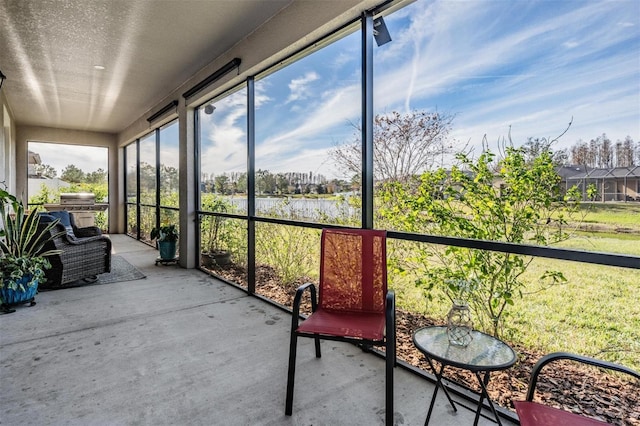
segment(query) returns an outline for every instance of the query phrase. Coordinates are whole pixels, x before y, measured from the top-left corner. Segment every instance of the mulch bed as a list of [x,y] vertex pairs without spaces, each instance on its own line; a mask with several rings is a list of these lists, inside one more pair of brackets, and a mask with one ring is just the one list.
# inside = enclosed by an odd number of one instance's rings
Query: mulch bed
[[[640,383],[635,383],[595,368],[568,361],[560,361],[546,367],[539,379],[536,389],[536,400],[555,407],[611,423],[616,424],[640,426]],[[493,373],[488,388],[489,394],[494,402],[513,411],[512,400],[524,400],[530,375],[534,365],[544,354],[521,346],[510,344],[518,354],[519,359],[515,366],[505,371]],[[424,357],[414,346],[412,340],[412,332],[418,328],[429,325],[442,324],[441,321],[397,309],[397,356],[404,361],[430,373],[430,368]],[[302,281],[287,285],[282,284],[273,269],[267,266],[259,266],[256,270],[256,292],[284,306],[292,306],[295,291]],[[474,375],[468,371],[447,367],[447,378],[479,393],[480,388]],[[247,286],[246,269],[231,264],[218,269],[214,273],[230,281]],[[310,313],[310,306],[307,302],[302,308],[305,313]]]

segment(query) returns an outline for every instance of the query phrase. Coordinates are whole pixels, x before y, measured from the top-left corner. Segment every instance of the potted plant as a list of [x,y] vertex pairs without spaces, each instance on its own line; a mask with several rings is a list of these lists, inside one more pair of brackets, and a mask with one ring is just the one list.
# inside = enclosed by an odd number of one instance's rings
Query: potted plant
[[174,260],[176,257],[176,245],[179,235],[175,224],[163,225],[158,228],[153,228],[150,235],[152,240],[157,240],[158,247],[160,254],[160,259],[165,260]]
[[[223,247],[223,243],[227,240],[228,232],[224,222],[225,217],[209,215],[205,220],[206,237],[203,241],[203,250],[201,254],[201,264],[209,270],[217,266],[223,266],[231,262],[231,253]],[[227,208],[224,201],[216,198],[210,203],[204,207],[208,210],[218,212],[226,212]]]
[[39,224],[39,216],[35,208],[26,217],[23,203],[4,189],[0,189],[0,216],[2,220],[2,229],[0,229],[0,304],[4,312],[14,312],[9,307],[15,304],[30,302],[35,305],[33,299],[38,288],[38,284],[46,281],[45,270],[51,267],[48,256],[59,254],[62,250],[45,250],[46,244],[61,235],[66,231],[54,232],[58,220],[44,224]]

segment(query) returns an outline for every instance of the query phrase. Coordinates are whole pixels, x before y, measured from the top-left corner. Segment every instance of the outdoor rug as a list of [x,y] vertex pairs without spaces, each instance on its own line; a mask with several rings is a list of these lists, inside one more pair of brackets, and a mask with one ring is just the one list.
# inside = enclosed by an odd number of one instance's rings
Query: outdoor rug
[[[142,272],[132,265],[122,257],[118,255],[111,255],[111,271],[108,273],[99,274],[95,280],[89,279],[82,279],[65,284],[63,288],[71,288],[75,287],[108,284],[119,282],[137,280],[147,277]],[[54,289],[46,289],[40,288],[39,291],[48,291]]]
[[98,275],[98,280],[91,284],[108,284],[117,282],[137,280],[147,277],[142,272],[132,265],[122,257],[118,255],[112,255],[111,260],[111,272]]

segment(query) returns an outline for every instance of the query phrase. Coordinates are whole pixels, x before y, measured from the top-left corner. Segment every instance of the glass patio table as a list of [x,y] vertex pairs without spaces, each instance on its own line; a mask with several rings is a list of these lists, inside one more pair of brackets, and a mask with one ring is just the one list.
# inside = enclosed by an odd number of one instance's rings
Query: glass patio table
[[[487,392],[487,388],[490,378],[490,372],[508,369],[515,364],[517,358],[514,350],[508,345],[502,341],[489,335],[475,330],[471,332],[472,340],[468,346],[464,347],[450,344],[447,335],[447,328],[443,326],[431,326],[417,329],[413,336],[414,344],[425,356],[437,379],[435,388],[425,422],[425,426],[429,424],[439,387],[444,391],[454,411],[458,410],[442,381],[444,371],[447,366],[455,367],[471,371],[477,377],[481,390],[475,417],[474,426],[478,423],[481,413],[484,399],[486,398],[496,422],[502,425],[495,408]],[[440,364],[440,368],[436,369],[433,363],[434,359]]]

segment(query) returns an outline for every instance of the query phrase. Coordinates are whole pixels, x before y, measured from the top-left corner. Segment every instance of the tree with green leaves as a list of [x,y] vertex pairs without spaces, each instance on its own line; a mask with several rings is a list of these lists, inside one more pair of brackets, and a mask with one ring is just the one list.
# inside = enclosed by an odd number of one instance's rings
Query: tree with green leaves
[[[559,186],[560,177],[556,174],[552,151],[542,151],[532,161],[528,161],[526,148],[507,147],[503,158],[497,161],[493,153],[485,151],[475,161],[466,154],[458,154],[459,165],[447,170],[427,171],[411,182],[388,182],[379,192],[381,199],[380,216],[389,228],[405,231],[502,242],[543,245],[549,245],[567,238],[568,219],[577,211],[580,195],[575,187],[562,196]],[[468,299],[480,327],[498,337],[503,328],[502,320],[505,312],[517,296],[522,298],[526,284],[521,277],[534,258],[513,253],[423,244],[399,265],[399,271],[416,274],[416,284],[430,297],[439,290],[453,299],[456,288],[452,283],[466,282],[472,284]],[[540,278],[545,286],[565,280],[561,271],[544,271]]]
[[277,173],[275,177],[276,183],[276,190],[278,194],[287,194],[289,191],[289,181],[285,174],[283,173]]
[[229,178],[226,174],[222,174],[217,176],[214,179],[214,185],[215,193],[222,195],[228,194],[229,190]]
[[64,181],[71,183],[82,183],[85,179],[85,173],[81,169],[74,165],[70,164],[62,171],[61,178]]
[[106,183],[107,181],[107,172],[101,168],[100,168],[96,170],[97,171],[87,173],[85,177],[85,182],[91,184],[97,184]]
[[44,204],[56,202],[59,198],[59,191],[55,191],[48,187],[43,183],[40,185],[40,189],[38,193],[30,196],[28,200],[29,204]]

